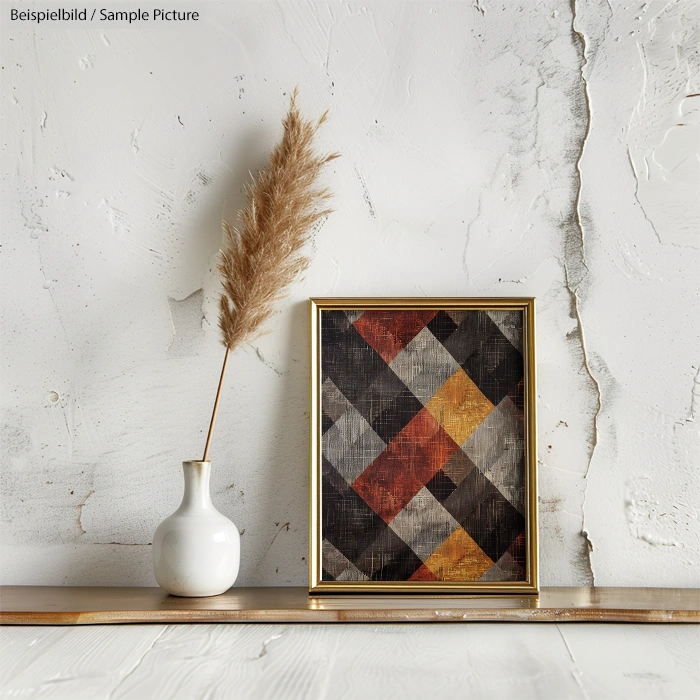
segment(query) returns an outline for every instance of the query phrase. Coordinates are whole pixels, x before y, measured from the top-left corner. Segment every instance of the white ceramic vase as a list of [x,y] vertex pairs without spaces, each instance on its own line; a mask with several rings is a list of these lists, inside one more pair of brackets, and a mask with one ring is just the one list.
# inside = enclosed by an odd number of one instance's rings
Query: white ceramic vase
[[153,541],[154,572],[158,584],[170,594],[185,597],[201,597],[218,595],[228,590],[234,583],[238,574],[240,562],[240,534],[235,525],[215,508],[210,498],[209,483],[211,463],[207,461],[184,461],[183,465],[184,479],[184,495],[179,508],[156,528]]

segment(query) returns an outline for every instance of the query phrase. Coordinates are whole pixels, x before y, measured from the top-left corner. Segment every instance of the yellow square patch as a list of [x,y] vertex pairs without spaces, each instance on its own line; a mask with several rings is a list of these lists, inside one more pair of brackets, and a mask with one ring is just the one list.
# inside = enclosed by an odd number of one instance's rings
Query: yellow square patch
[[440,580],[449,581],[476,581],[493,565],[493,561],[489,558],[463,528],[459,526],[430,556],[425,562],[425,566]]
[[493,404],[486,398],[460,366],[433,396],[425,407],[457,444],[461,446],[494,408]]

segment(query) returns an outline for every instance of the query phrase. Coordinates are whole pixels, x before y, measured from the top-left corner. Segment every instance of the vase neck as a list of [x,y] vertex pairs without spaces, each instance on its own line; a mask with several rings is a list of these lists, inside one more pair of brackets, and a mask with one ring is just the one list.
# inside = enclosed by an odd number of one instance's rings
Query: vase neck
[[211,462],[191,461],[188,462],[183,462],[184,486],[184,493],[180,509],[198,508],[205,509],[212,508],[209,486]]

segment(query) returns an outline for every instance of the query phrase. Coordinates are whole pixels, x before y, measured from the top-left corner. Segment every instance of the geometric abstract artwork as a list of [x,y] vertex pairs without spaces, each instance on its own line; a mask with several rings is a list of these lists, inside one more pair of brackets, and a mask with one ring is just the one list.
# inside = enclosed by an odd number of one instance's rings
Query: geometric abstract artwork
[[314,350],[313,463],[311,589],[330,591],[517,591],[536,592],[534,466],[533,300],[423,300],[313,300]]

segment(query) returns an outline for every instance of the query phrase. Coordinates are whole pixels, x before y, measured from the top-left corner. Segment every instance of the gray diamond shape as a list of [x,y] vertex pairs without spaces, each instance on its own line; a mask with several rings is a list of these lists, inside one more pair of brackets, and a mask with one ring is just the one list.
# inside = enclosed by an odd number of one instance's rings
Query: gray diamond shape
[[333,426],[323,435],[322,442],[323,456],[333,465],[349,484],[353,483],[370,463],[385,449],[386,445],[357,410],[351,404],[347,410]]
[[523,347],[523,312],[515,310],[493,310],[487,312],[492,321],[497,325],[499,329],[515,348],[522,353]]
[[325,538],[322,543],[322,567],[333,576],[335,580],[353,581],[368,580],[368,577],[364,574]]
[[354,323],[363,315],[364,311],[362,310],[346,310],[345,313],[350,322]]
[[422,404],[426,405],[435,392],[450,378],[459,367],[458,363],[446,349],[426,327],[422,329],[394,359],[389,365],[397,375]]
[[500,559],[495,563],[480,577],[479,581],[488,581],[492,582],[501,581],[510,581],[517,580],[519,567],[510,554],[507,552],[502,555]]
[[517,409],[509,397],[505,397],[463,444],[461,448],[479,470],[522,515],[525,511],[524,498],[525,494],[524,481],[524,440],[521,429],[522,423]]
[[525,516],[525,486],[524,449],[516,448],[512,450],[505,450],[497,461],[491,464],[489,468],[482,471],[484,475],[521,514]]
[[471,460],[482,472],[499,459],[505,450],[514,448],[522,440],[516,408],[508,396],[498,404],[461,446],[463,450]]
[[462,482],[475,467],[471,460],[467,456],[461,448],[456,450],[450,459],[443,465],[442,470],[452,481],[457,486]]
[[322,400],[322,411],[335,422],[344,414],[351,404],[334,384],[329,377],[321,386]]
[[394,518],[389,524],[390,528],[407,544],[423,562],[458,528],[459,524],[447,510],[438,502],[430,491],[424,486],[414,497]]

